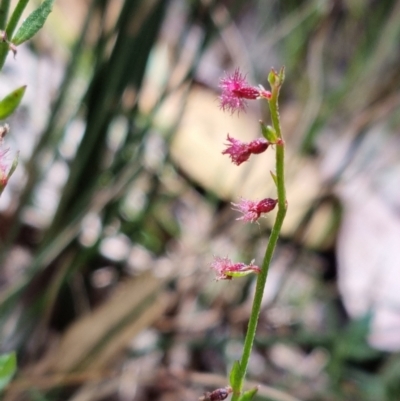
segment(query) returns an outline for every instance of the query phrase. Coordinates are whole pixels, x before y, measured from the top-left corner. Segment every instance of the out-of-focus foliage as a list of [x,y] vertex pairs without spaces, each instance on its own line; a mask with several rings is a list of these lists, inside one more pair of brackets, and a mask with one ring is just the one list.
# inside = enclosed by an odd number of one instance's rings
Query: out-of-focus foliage
[[37,9],[32,12],[23,22],[20,27],[12,38],[12,44],[19,45],[27,41],[33,37],[43,26],[51,11],[53,6],[54,0],[44,0]]
[[[0,285],[0,351],[17,350],[22,369],[6,390],[6,400],[91,400],[98,399],[179,400],[197,399],[205,390],[228,385],[226,374],[237,355],[247,318],[253,282],[214,283],[206,265],[214,254],[247,259],[258,258],[264,249],[267,225],[248,227],[236,222],[222,189],[232,181],[225,169],[212,167],[216,186],[192,173],[191,162],[203,174],[215,161],[201,151],[210,149],[219,161],[222,144],[215,146],[210,138],[225,138],[228,128],[222,124],[222,132],[215,133],[216,122],[207,107],[218,108],[214,91],[223,72],[239,65],[253,81],[267,86],[266,70],[286,65],[286,81],[282,96],[282,118],[286,116],[285,137],[294,161],[288,168],[295,184],[295,174],[305,173],[300,185],[293,185],[288,210],[301,209],[278,250],[260,322],[257,344],[249,369],[250,385],[262,384],[255,399],[294,400],[371,400],[395,401],[400,399],[399,354],[374,350],[368,341],[374,314],[352,320],[344,311],[337,285],[336,243],[343,205],[334,188],[352,175],[353,163],[361,158],[359,145],[374,124],[382,122],[398,130],[400,1],[279,1],[87,0],[86,15],[70,51],[63,77],[44,128],[37,134],[33,148],[24,154],[17,181],[14,174],[0,217],[1,258]],[[330,173],[321,186],[308,191],[308,169],[319,172],[330,167]],[[240,173],[239,196],[245,185],[263,186],[244,168]],[[349,144],[339,149],[332,167],[320,162],[341,141]],[[180,148],[175,138],[185,132],[191,146]],[[32,43],[40,61],[46,40]],[[204,150],[189,134],[200,133]],[[201,118],[200,123],[185,112],[194,109]],[[226,116],[234,127],[240,124],[237,116]],[[268,121],[266,110],[257,110],[257,117]],[[194,103],[193,99],[212,99],[207,103]],[[57,1],[50,18],[57,18]],[[270,181],[268,168],[260,171]]]
[[16,356],[14,352],[11,353],[0,355],[0,393],[3,391],[6,386],[11,380],[16,371],[17,366],[16,357]]
[[25,92],[26,86],[21,86],[23,87],[18,88],[11,93],[7,95],[7,96],[0,100],[0,119],[4,119],[8,117],[13,113],[20,103]]

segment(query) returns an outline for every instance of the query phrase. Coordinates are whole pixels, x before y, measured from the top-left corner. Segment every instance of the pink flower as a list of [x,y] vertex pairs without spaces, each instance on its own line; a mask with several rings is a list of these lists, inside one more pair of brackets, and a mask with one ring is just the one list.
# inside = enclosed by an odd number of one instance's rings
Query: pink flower
[[263,138],[256,139],[248,143],[241,142],[241,141],[231,137],[227,134],[227,141],[230,143],[224,144],[228,147],[221,154],[227,154],[231,157],[232,162],[238,165],[248,160],[251,154],[259,154],[263,152],[268,148],[269,144],[267,140]]
[[249,85],[245,76],[241,74],[240,70],[236,69],[233,74],[224,77],[220,79],[219,87],[222,89],[222,93],[219,97],[221,110],[230,110],[232,114],[236,111],[244,111],[247,105],[246,99],[253,100],[260,98],[260,89]]
[[218,257],[214,257],[214,261],[211,263],[211,267],[216,271],[216,280],[230,280],[234,277],[240,277],[252,273],[260,273],[261,269],[257,266],[253,265],[253,261],[248,265],[241,263],[233,263],[228,257],[222,258]]
[[0,188],[4,188],[7,183],[8,179],[8,174],[9,164],[7,160],[7,154],[9,150],[10,149],[0,149]]
[[238,204],[232,203],[232,205],[236,207],[232,209],[240,212],[244,215],[236,220],[242,220],[246,222],[254,222],[259,219],[262,213],[267,213],[274,209],[277,203],[277,199],[266,198],[260,201],[255,201],[247,200],[242,198]]
[[8,159],[8,155],[9,149],[3,149],[2,147],[1,138],[0,140],[0,196],[3,191],[9,179],[15,170],[18,164],[18,154],[15,156],[13,161],[11,163]]

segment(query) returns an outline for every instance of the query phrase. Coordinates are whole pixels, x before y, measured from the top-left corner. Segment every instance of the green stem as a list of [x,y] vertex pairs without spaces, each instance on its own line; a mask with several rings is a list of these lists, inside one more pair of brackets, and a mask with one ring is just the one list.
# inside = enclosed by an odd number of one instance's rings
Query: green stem
[[[3,30],[5,29],[7,39],[11,40],[14,32],[22,14],[29,0],[19,0],[19,1],[15,8],[7,25],[6,30],[5,28],[7,20],[10,2],[10,0],[2,0],[0,4],[0,29]],[[6,42],[0,42],[0,71],[3,67],[9,50],[9,44]]]
[[3,67],[9,50],[9,46],[8,43],[4,42],[0,42],[0,71],[1,71]]
[[19,0],[19,1],[15,8],[7,25],[6,32],[7,36],[9,40],[12,40],[12,35],[13,35],[19,21],[25,8],[29,1],[30,0]]
[[266,281],[270,265],[279,236],[286,213],[287,207],[284,174],[284,143],[282,139],[279,115],[278,106],[278,100],[280,85],[277,85],[272,88],[272,96],[269,101],[272,123],[278,137],[280,141],[275,145],[277,189],[278,199],[278,212],[272,229],[262,265],[262,270],[258,277],[256,287],[251,314],[244,343],[243,353],[240,362],[240,384],[232,396],[232,401],[238,401],[243,390],[243,386],[256,332]]
[[[0,0],[0,30],[4,30],[6,25],[6,23],[8,16],[9,8],[10,4],[10,0]],[[9,46],[7,42],[0,41],[0,72],[2,68],[9,50]]]
[[8,16],[9,8],[11,0],[1,0],[0,3],[0,30],[4,30],[6,25],[6,23]]

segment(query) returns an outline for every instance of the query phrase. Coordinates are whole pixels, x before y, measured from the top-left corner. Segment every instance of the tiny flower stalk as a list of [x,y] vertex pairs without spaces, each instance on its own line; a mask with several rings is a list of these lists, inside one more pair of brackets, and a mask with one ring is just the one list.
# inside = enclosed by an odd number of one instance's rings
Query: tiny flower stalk
[[275,151],[275,171],[271,173],[277,192],[277,199],[267,198],[260,201],[254,201],[243,199],[237,204],[233,203],[234,209],[243,214],[237,219],[246,222],[256,222],[262,214],[267,213],[277,206],[278,210],[271,232],[261,268],[254,266],[252,262],[249,266],[242,263],[233,263],[227,258],[215,258],[212,267],[217,271],[217,279],[227,279],[251,273],[257,273],[257,280],[253,303],[244,343],[242,356],[240,360],[235,362],[230,373],[230,385],[232,389],[232,401],[250,401],[258,389],[243,392],[244,381],[254,341],[267,277],[270,265],[287,210],[284,170],[285,143],[282,137],[278,104],[278,100],[280,89],[284,80],[284,67],[278,72],[272,69],[268,76],[271,91],[249,85],[238,69],[231,75],[225,76],[220,82],[222,93],[220,97],[220,107],[232,113],[236,111],[245,111],[248,100],[264,99],[268,102],[271,115],[272,126],[267,126],[260,121],[263,138],[248,143],[244,143],[227,135],[227,149],[221,153],[229,155],[234,164],[239,165],[249,159],[250,155],[264,152],[271,144]]
[[211,264],[211,268],[215,269],[216,275],[216,280],[230,280],[235,277],[242,277],[252,273],[260,274],[261,270],[258,266],[253,265],[253,261],[248,265],[240,262],[238,263],[233,263],[229,258],[225,257],[226,258],[215,257],[213,262]]

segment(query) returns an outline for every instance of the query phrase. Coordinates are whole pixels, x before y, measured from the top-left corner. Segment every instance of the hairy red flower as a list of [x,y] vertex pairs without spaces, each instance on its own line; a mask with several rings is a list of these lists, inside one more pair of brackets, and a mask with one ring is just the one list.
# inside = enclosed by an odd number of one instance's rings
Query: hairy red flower
[[220,105],[223,110],[227,110],[233,113],[236,111],[240,112],[245,110],[247,105],[246,100],[254,100],[260,98],[260,89],[249,85],[245,76],[241,73],[239,69],[236,69],[232,75],[226,75],[220,79],[219,87],[223,90],[220,96]]
[[232,203],[233,206],[235,206],[234,210],[240,211],[243,215],[236,220],[242,220],[246,222],[254,222],[260,218],[261,214],[270,212],[274,209],[278,201],[277,199],[266,198],[260,201],[256,201],[248,200],[242,198],[238,204]]
[[227,138],[228,143],[224,144],[228,147],[221,154],[227,154],[231,157],[232,162],[238,165],[248,160],[251,154],[259,154],[263,152],[268,148],[269,144],[267,140],[263,138],[259,138],[252,141],[248,143],[241,142],[241,141],[231,137],[230,137],[228,133]]

